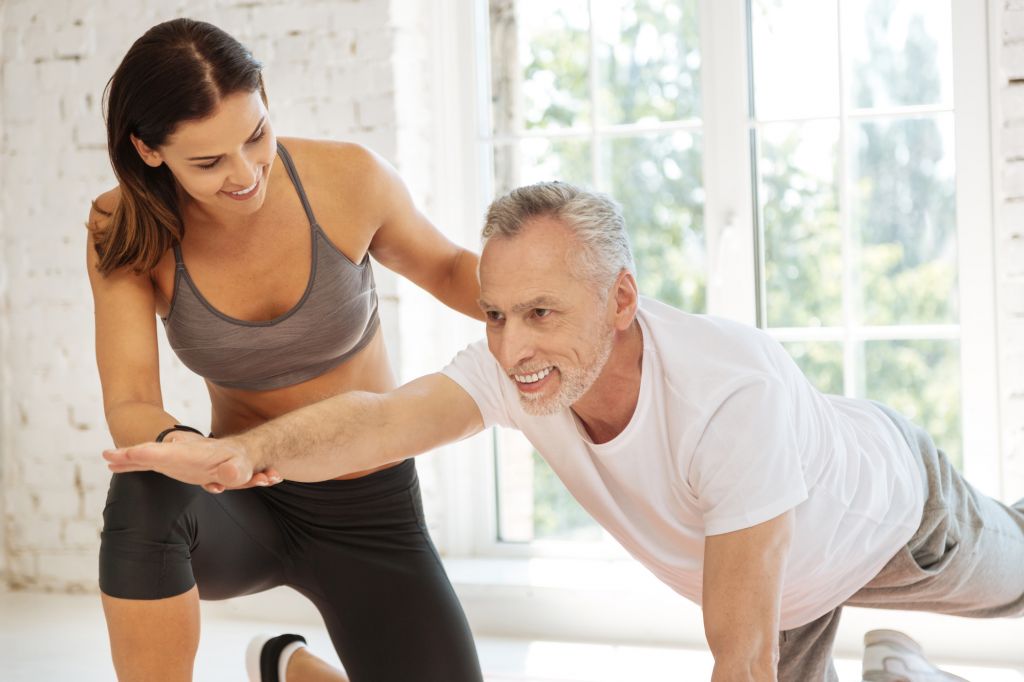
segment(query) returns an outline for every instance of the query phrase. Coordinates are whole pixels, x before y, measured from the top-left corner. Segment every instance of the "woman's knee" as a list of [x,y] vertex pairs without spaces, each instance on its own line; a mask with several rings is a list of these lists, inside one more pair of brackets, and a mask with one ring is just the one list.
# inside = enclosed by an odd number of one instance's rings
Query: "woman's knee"
[[190,549],[194,542],[195,524],[189,520],[189,510],[202,492],[201,488],[184,484],[153,472],[134,472],[113,475],[103,513],[104,520],[100,552],[100,587],[106,595],[128,599],[158,599],[174,596],[188,590],[195,584],[190,563]]

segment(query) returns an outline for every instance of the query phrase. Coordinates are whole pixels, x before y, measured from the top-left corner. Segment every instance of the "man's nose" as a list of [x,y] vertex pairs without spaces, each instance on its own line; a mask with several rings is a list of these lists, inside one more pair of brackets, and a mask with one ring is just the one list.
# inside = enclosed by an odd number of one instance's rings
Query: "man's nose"
[[521,323],[514,321],[507,321],[500,333],[498,339],[499,352],[495,354],[502,366],[508,369],[520,366],[531,359],[534,353],[534,333]]

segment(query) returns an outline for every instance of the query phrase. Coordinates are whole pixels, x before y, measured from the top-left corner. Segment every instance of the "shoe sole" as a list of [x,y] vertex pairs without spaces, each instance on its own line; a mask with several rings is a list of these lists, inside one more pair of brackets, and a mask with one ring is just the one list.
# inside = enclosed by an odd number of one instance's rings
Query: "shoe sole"
[[862,682],[913,682],[911,679],[903,675],[886,672],[868,672],[863,675]]

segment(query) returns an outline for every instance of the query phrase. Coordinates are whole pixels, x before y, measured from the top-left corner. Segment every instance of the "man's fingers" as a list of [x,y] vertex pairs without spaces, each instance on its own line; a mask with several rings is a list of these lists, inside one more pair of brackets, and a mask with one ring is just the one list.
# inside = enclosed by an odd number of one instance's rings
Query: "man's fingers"
[[104,450],[102,454],[103,458],[109,462],[111,466],[123,464],[128,461],[127,450],[125,447],[120,449]]
[[103,456],[108,462],[120,464],[135,463],[139,464],[150,463],[156,461],[161,457],[158,453],[160,448],[165,446],[164,444],[152,443],[147,443],[129,447],[106,450],[103,452]]
[[114,473],[125,473],[145,471],[150,470],[149,467],[128,463],[122,464],[108,463],[108,469]]
[[248,481],[233,489],[245,489],[255,487],[267,487],[281,481],[272,479],[262,472],[253,475]]

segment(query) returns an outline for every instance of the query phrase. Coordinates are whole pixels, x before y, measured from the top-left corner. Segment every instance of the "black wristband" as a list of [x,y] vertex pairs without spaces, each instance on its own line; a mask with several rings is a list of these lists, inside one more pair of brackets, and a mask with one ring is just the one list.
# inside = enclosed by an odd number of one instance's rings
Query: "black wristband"
[[163,442],[167,435],[174,431],[186,431],[195,433],[201,436],[203,436],[202,432],[192,427],[180,424],[176,424],[160,432],[155,438],[155,442]]

